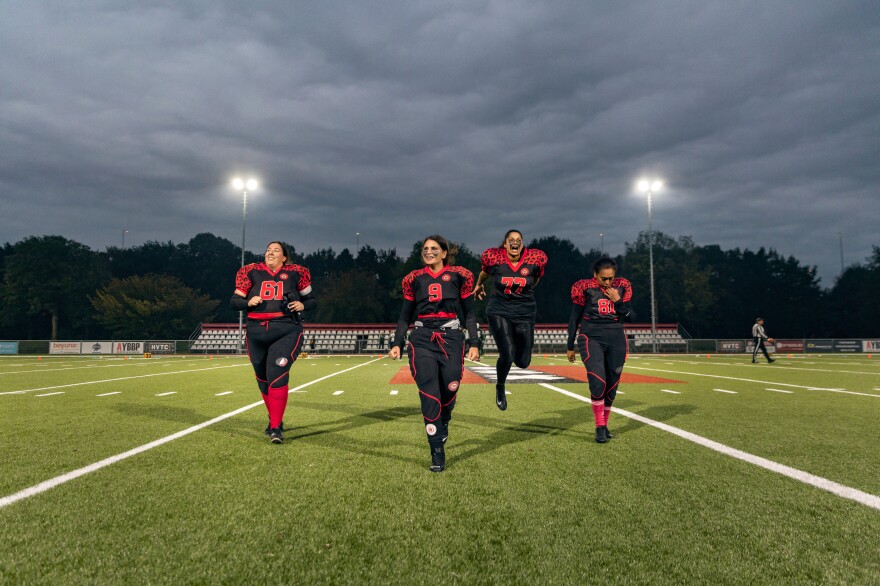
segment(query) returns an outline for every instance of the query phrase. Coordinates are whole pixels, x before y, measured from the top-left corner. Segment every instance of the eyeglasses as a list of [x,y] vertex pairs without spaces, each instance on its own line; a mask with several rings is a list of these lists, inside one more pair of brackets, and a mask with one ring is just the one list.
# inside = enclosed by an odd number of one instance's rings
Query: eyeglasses
[[507,243],[512,244],[518,244],[522,243],[522,240],[520,239],[515,239],[511,238],[507,240]]

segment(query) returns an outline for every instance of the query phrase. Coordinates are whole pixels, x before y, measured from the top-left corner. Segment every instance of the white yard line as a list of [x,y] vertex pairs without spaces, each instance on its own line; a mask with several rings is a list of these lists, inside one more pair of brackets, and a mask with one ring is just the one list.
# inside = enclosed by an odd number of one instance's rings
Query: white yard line
[[45,397],[58,395],[65,394],[64,391],[60,391],[56,392],[34,395],[37,397]]
[[[852,500],[869,507],[880,510],[880,496],[873,495],[800,470],[754,455],[667,424],[624,410],[614,407],[614,413],[624,416],[672,434],[684,439],[726,455],[793,479],[826,491],[841,497]],[[577,394],[546,383],[537,383],[541,386],[586,403],[590,402],[589,398]]]
[[62,371],[85,369],[110,368],[118,368],[134,366],[141,366],[181,364],[183,362],[203,362],[204,360],[191,359],[193,360],[182,360],[176,363],[162,362],[125,363],[105,365],[77,366],[73,367],[50,368],[4,372],[0,372],[0,376],[12,374],[39,374],[52,373]]
[[662,393],[663,392],[673,394],[681,394],[680,392],[667,389],[660,389]]
[[823,388],[819,387],[793,384],[774,381],[767,381],[728,376],[689,372],[632,366],[628,366],[627,370],[645,370],[655,372],[662,372],[683,375],[688,375],[739,381],[756,383],[761,384],[768,384],[813,390],[863,396],[874,397],[880,398],[880,394],[874,394],[857,392],[840,389]]
[[391,390],[390,393],[390,395],[398,395],[399,390]]
[[171,392],[166,392],[154,395],[158,397],[171,395],[178,393],[173,391]]
[[133,376],[94,381],[90,381],[47,387],[27,389],[18,391],[14,391],[0,392],[0,395],[27,393],[37,391],[48,390],[94,384],[151,377],[172,375],[177,374],[206,371],[210,370],[239,367],[244,366],[251,366],[250,363],[205,368],[201,369],[193,369],[161,373],[156,373]]
[[114,395],[121,394],[120,390],[115,392],[111,392],[100,394],[94,395],[97,397],[101,397]]
[[345,392],[342,390],[338,390],[336,391],[335,391],[331,394],[334,396],[342,395]]
[[[170,435],[94,463],[48,480],[4,497],[0,498],[0,509],[19,501],[36,495],[85,475],[185,436],[224,420],[245,412],[255,407],[265,405],[261,400]],[[372,363],[380,359],[374,359],[357,365],[319,378],[299,386],[289,392],[294,392],[303,388]]]
[[223,392],[215,394],[215,396],[223,396],[233,394],[233,391],[225,391],[227,392]]
[[779,389],[771,388],[766,388],[767,391],[771,391],[780,393],[793,394],[793,391]]
[[723,389],[717,388],[713,389],[713,390],[718,392],[732,394],[737,394],[737,392]]

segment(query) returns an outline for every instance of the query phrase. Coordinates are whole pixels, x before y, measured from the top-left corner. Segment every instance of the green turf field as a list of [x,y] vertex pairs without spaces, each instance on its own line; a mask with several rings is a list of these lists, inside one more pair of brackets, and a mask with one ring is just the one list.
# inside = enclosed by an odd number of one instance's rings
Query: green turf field
[[[0,583],[263,584],[447,583],[474,584],[697,583],[877,584],[880,574],[880,356],[781,356],[775,364],[750,364],[748,356],[629,356],[626,373],[678,381],[623,383],[615,406],[647,419],[637,420],[614,414],[609,425],[616,437],[604,446],[594,443],[590,405],[550,387],[588,396],[584,383],[510,384],[509,410],[495,408],[493,384],[463,384],[450,430],[445,473],[428,472],[429,455],[414,385],[390,382],[405,363],[370,357],[322,357],[297,361],[291,387],[329,376],[290,395],[285,443],[274,447],[263,434],[267,418],[248,363],[240,358],[173,357],[120,359],[5,357],[0,363]],[[652,425],[662,423],[854,490],[850,499],[725,454]],[[225,415],[230,416],[43,491],[48,481]],[[538,368],[567,366],[563,358],[541,355],[532,362]]]

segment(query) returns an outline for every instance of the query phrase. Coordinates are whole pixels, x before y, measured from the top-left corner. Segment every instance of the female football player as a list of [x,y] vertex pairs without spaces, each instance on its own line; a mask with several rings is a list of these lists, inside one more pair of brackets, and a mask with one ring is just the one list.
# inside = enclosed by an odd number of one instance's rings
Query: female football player
[[567,359],[574,363],[575,355],[574,349],[576,337],[579,351],[586,370],[596,428],[596,441],[603,444],[613,437],[606,427],[626,358],[628,347],[622,320],[631,321],[635,316],[631,308],[632,288],[628,280],[616,277],[616,262],[609,257],[604,256],[597,259],[592,266],[593,278],[578,281],[572,286],[571,297],[573,304],[568,327]]
[[474,281],[473,274],[468,270],[451,264],[457,249],[441,236],[433,235],[424,239],[421,254],[424,267],[411,272],[401,281],[404,300],[389,358],[399,359],[410,322],[415,326],[408,343],[409,367],[418,387],[426,433],[431,453],[431,472],[442,472],[445,468],[445,456],[444,445],[448,437],[448,428],[462,376],[465,351],[465,342],[458,316],[459,308],[464,318],[468,336],[468,360],[478,360],[476,321],[472,297]]
[[274,241],[267,246],[264,262],[246,265],[238,271],[231,304],[235,309],[247,312],[247,350],[255,372],[257,384],[268,411],[269,421],[266,433],[275,445],[283,441],[283,417],[288,398],[289,371],[299,354],[303,344],[303,328],[300,312],[317,307],[317,299],[312,295],[311,278],[307,268],[294,264],[288,264],[288,249],[282,242]]
[[500,410],[507,410],[505,383],[511,367],[514,363],[520,368],[526,368],[530,365],[534,335],[536,304],[533,290],[543,275],[548,256],[538,249],[524,249],[522,233],[517,230],[508,230],[500,247],[487,249],[481,256],[482,268],[475,289],[476,299],[482,299],[486,294],[484,282],[491,278],[492,286],[487,308],[487,315],[489,328],[500,353],[496,363],[496,404]]

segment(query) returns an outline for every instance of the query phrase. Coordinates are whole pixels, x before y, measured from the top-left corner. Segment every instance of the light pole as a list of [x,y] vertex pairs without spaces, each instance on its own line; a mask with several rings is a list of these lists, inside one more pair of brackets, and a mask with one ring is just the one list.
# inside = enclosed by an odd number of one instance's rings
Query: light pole
[[[246,227],[247,207],[247,199],[248,191],[254,191],[257,187],[257,182],[254,178],[242,179],[237,177],[233,179],[232,184],[235,189],[242,192],[243,199],[242,218],[242,232],[241,255],[241,266],[244,266],[245,260]],[[239,354],[242,350],[243,336],[243,319],[244,311],[239,311]]]
[[662,180],[654,178],[650,179],[640,179],[636,185],[638,192],[647,194],[648,212],[649,259],[649,268],[651,307],[652,343],[652,353],[657,354],[656,313],[653,258],[652,204],[653,194],[659,191],[663,186]]
[[129,231],[125,229],[122,229],[122,244],[121,248],[124,249],[125,249],[125,236]]
[[360,233],[356,231],[356,246],[354,258],[355,260],[355,265],[357,265],[357,259],[359,251],[359,239]]
[[604,254],[605,251],[604,246],[604,233],[600,233],[600,253]]

